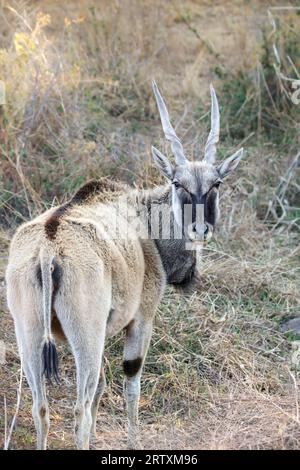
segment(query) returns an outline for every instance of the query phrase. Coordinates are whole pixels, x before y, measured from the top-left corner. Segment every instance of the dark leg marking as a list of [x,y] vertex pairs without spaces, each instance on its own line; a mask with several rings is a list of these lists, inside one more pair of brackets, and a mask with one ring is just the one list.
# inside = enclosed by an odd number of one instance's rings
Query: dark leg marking
[[135,358],[137,359],[129,360],[124,360],[123,363],[123,369],[126,376],[131,377],[132,377],[137,374],[137,373],[140,369],[142,365],[142,358],[140,357]]

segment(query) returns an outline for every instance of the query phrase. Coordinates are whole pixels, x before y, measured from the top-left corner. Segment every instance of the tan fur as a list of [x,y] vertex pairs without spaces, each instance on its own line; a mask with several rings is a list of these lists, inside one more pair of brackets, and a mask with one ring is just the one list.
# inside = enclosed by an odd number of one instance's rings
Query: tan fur
[[[124,360],[132,361],[139,357],[144,361],[150,339],[152,320],[165,287],[165,273],[155,243],[151,240],[141,240],[134,229],[130,229],[128,238],[103,240],[103,237],[113,231],[112,206],[124,198],[124,191],[104,192],[92,194],[81,203],[72,203],[56,220],[57,229],[52,240],[48,238],[45,226],[50,218],[55,217],[56,209],[51,209],[32,221],[21,226],[12,239],[6,276],[8,305],[15,322],[16,334],[26,376],[33,393],[33,411],[38,437],[38,448],[45,448],[49,423],[48,407],[43,385],[41,365],[41,346],[44,334],[42,318],[42,290],[38,283],[37,274],[41,250],[49,254],[61,268],[62,273],[52,312],[52,331],[57,337],[69,339],[76,360],[78,393],[75,413],[75,437],[78,448],[88,448],[90,430],[95,428],[96,412],[99,397],[103,392],[103,385],[96,391],[99,378],[105,337],[114,335],[122,329],[127,328]],[[139,391],[140,370],[135,377],[126,378],[125,394],[127,393],[129,424],[129,446],[137,446],[137,407]],[[126,221],[120,213],[118,220],[119,231],[125,230]],[[135,214],[134,202],[130,210]]]
[[[46,449],[49,426],[49,411],[42,374],[57,377],[57,356],[52,334],[67,337],[75,357],[77,373],[77,400],[75,408],[75,439],[78,448],[88,449],[90,432],[95,430],[98,404],[105,387],[105,377],[102,366],[102,360],[105,338],[125,329],[124,366],[125,378],[124,387],[128,416],[128,440],[130,448],[138,446],[138,404],[140,393],[140,378],[152,331],[152,320],[167,283],[181,285],[191,281],[195,272],[196,258],[192,250],[186,248],[186,242],[200,242],[209,240],[219,217],[219,184],[238,165],[243,153],[242,149],[226,159],[221,165],[214,166],[217,143],[219,139],[219,110],[215,91],[211,85],[212,108],[211,129],[206,145],[204,161],[191,163],[185,157],[183,147],[170,122],[166,106],[154,81],[153,87],[165,135],[171,143],[176,162],[175,168],[159,150],[152,147],[153,161],[170,183],[153,191],[138,192],[105,179],[92,181],[83,186],[67,204],[50,210],[28,223],[20,227],[12,240],[6,276],[8,305],[14,318],[17,340],[25,373],[33,394],[33,415],[37,432],[37,448]],[[166,217],[159,228],[165,228],[166,220],[170,218],[170,227],[183,236],[166,238],[157,234],[154,241],[148,238],[149,221],[154,214],[156,203],[161,207],[166,206]],[[115,236],[115,209],[118,204],[119,210],[117,220],[118,236]],[[191,214],[183,221],[182,215],[187,206],[191,207]],[[203,210],[201,218],[197,218],[197,209],[201,205]],[[140,230],[134,224],[136,217],[140,219]],[[126,203],[126,198],[130,200],[129,211]],[[146,220],[142,213],[145,208]]]

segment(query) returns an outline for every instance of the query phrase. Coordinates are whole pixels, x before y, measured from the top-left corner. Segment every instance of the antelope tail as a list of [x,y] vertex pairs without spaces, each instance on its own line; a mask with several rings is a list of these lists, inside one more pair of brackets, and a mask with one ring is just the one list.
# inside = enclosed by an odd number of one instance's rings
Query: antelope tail
[[58,277],[59,267],[55,260],[54,255],[49,253],[47,248],[42,248],[40,255],[40,262],[43,303],[43,322],[44,332],[42,352],[43,368],[43,375],[51,382],[52,375],[58,384],[59,383],[58,364],[58,356],[56,346],[51,331],[51,321],[53,302],[54,291],[58,289],[59,278]]

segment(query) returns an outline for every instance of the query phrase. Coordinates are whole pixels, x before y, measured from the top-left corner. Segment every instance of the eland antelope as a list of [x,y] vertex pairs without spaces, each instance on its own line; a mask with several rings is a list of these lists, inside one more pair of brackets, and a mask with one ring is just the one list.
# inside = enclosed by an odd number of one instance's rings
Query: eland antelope
[[[123,364],[125,377],[124,388],[128,417],[128,446],[133,449],[139,445],[138,424],[138,408],[141,373],[151,336],[153,319],[167,283],[181,285],[188,283],[193,278],[196,262],[195,250],[187,248],[187,242],[196,247],[211,237],[219,217],[219,186],[230,172],[236,168],[242,156],[242,148],[219,164],[215,164],[216,146],[219,139],[219,110],[215,91],[211,85],[211,128],[202,160],[194,162],[185,157],[182,145],[171,124],[166,106],[154,81],[153,88],[165,136],[170,141],[175,160],[175,166],[157,149],[152,147],[153,160],[167,180],[166,184],[149,190],[139,191],[104,178],[87,182],[67,203],[49,210],[19,228],[12,239],[6,275],[8,305],[14,320],[16,336],[24,372],[32,392],[33,402],[32,411],[37,434],[37,449],[46,449],[49,426],[49,412],[45,387],[47,379],[58,379],[58,359],[55,341],[60,338],[67,339],[75,358],[77,377],[77,399],[75,407],[75,441],[78,449],[89,449],[90,433],[95,433],[98,404],[105,387],[105,377],[102,362],[105,339],[125,329],[125,340]],[[162,237],[161,232],[165,224],[165,214],[159,218],[159,229],[154,236],[148,236],[154,212],[163,206],[167,209],[170,237]],[[182,215],[186,206],[191,207],[191,216],[186,219]],[[202,220],[197,219],[197,205],[204,208]],[[129,220],[139,220],[139,229],[132,223],[127,224]],[[118,207],[117,218],[114,210]]]

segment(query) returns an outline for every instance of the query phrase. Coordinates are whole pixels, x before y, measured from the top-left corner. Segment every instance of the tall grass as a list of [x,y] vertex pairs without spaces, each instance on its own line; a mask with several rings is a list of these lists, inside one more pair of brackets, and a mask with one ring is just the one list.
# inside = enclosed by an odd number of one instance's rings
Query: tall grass
[[[161,84],[174,117],[181,120],[181,132],[187,133],[188,150],[197,155],[209,121],[207,99],[185,97],[189,112],[185,112],[183,104],[183,90],[193,94],[193,87],[187,79],[185,60],[180,54],[174,62],[180,37],[175,41],[172,29],[172,19],[178,30],[182,25],[194,37],[193,16],[176,4],[174,17],[170,16],[168,8],[158,1],[103,2],[98,6],[92,2],[86,2],[63,18],[56,16],[60,8],[51,3],[45,9],[47,13],[36,6],[3,5],[1,13],[2,20],[10,25],[3,38],[3,46],[0,52],[2,79],[5,83],[7,102],[2,111],[1,156],[2,166],[1,191],[2,223],[18,222],[34,215],[47,205],[62,199],[86,179],[104,173],[122,177],[135,184],[147,183],[156,176],[149,167],[149,144],[160,138],[156,109],[151,94],[150,80],[154,75]],[[263,41],[257,44],[253,63],[227,70],[218,65],[212,72],[218,84],[222,113],[224,145],[223,154],[239,139],[246,140],[249,145],[259,137],[265,142],[275,143],[288,154],[298,142],[298,129],[299,107],[292,104],[289,94],[291,89],[282,91],[279,75],[274,68],[275,59],[272,55],[274,36],[266,29]],[[297,39],[298,16],[289,14],[280,30],[281,52],[285,75],[292,76],[297,65],[299,50]],[[289,162],[287,157],[275,171],[284,171]],[[193,130],[198,141],[190,138]],[[216,58],[207,56],[211,63]]]
[[[138,187],[148,187],[162,182],[151,163],[150,145],[155,144],[169,154],[169,148],[164,141],[151,90],[151,79],[156,78],[165,97],[174,123],[190,158],[200,158],[209,128],[209,82],[214,81],[221,108],[221,127],[220,160],[243,143],[246,155],[237,172],[222,189],[220,226],[214,241],[207,249],[201,265],[201,277],[198,288],[186,295],[169,289],[160,307],[144,375],[141,411],[146,428],[144,442],[151,448],[297,448],[300,438],[298,408],[298,369],[290,360],[297,335],[281,333],[280,323],[299,314],[299,106],[291,102],[291,79],[297,78],[300,57],[299,42],[299,16],[294,12],[276,13],[276,31],[269,21],[267,13],[268,2],[259,2],[254,8],[247,1],[226,3],[135,0],[90,2],[24,2],[2,3],[0,15],[3,26],[0,47],[1,80],[5,81],[7,104],[1,108],[0,156],[1,160],[0,191],[1,225],[10,229],[70,195],[84,180],[103,174],[122,179]],[[121,337],[108,342],[105,361],[109,385],[101,412],[103,432],[97,447],[122,446],[124,419],[121,396]],[[65,384],[60,390],[51,390],[56,407],[65,418],[65,441],[61,440],[61,418],[52,410],[52,441],[54,447],[69,447],[71,443],[71,404],[65,399],[74,395],[72,364],[68,349],[61,348]],[[11,321],[4,305],[0,312],[1,331],[11,346],[7,364],[0,369],[0,393],[7,396],[8,412],[13,416],[14,392],[18,365]],[[11,444],[16,448],[32,446],[29,392],[25,389],[23,409]],[[4,271],[8,236],[5,231],[1,245],[0,269]],[[274,43],[280,58],[280,65],[274,53]]]

